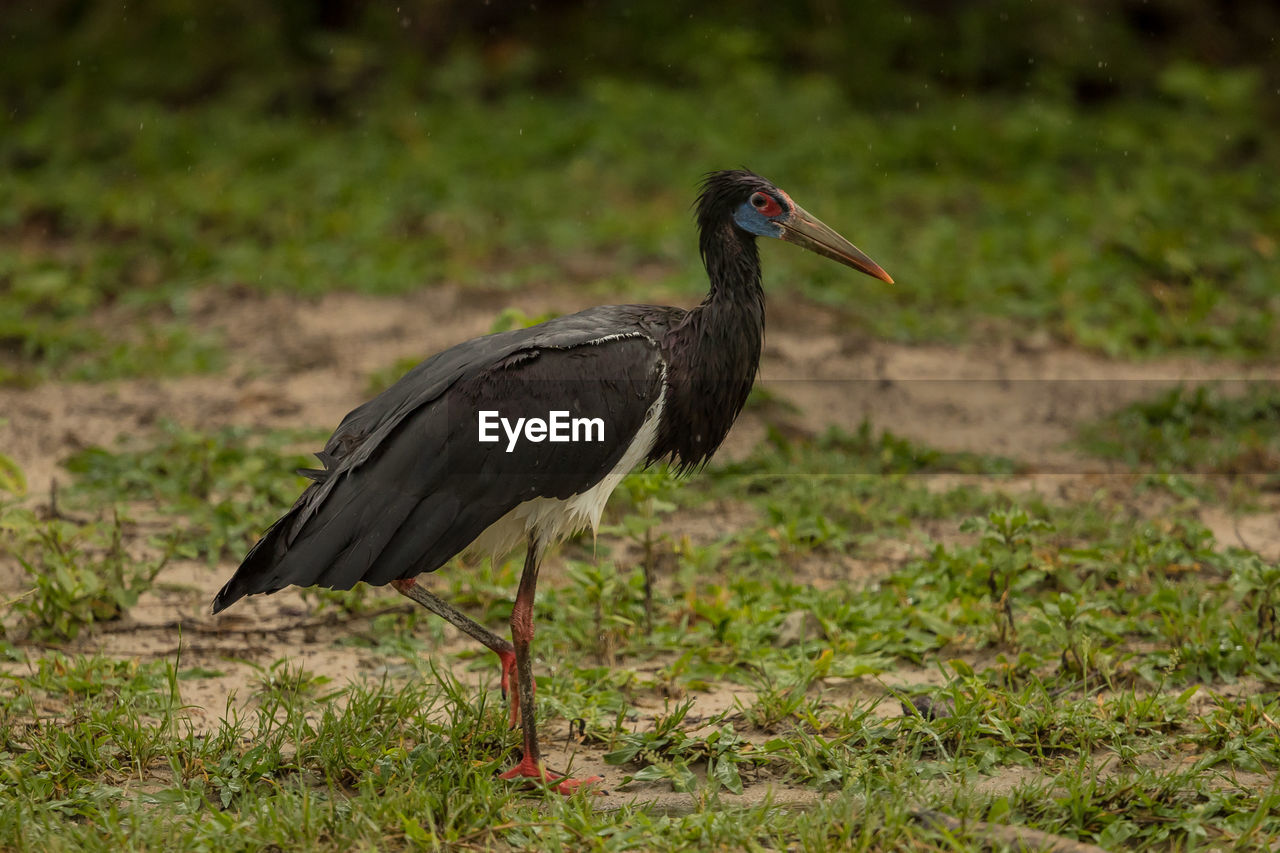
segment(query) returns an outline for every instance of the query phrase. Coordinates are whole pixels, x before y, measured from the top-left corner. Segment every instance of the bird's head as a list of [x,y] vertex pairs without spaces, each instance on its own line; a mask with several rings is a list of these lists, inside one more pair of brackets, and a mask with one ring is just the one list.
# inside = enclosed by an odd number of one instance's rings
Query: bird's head
[[879,265],[839,234],[793,202],[788,194],[760,176],[745,170],[725,170],[709,173],[704,181],[698,203],[698,222],[705,234],[729,217],[735,227],[748,234],[785,240],[889,283],[894,281]]

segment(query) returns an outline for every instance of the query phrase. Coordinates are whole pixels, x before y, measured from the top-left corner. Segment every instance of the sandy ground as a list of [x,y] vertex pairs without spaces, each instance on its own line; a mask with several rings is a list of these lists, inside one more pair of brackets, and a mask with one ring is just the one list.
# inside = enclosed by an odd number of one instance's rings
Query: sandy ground
[[[1068,444],[1076,425],[1177,382],[1280,378],[1280,366],[1248,366],[1176,358],[1128,364],[1048,345],[1002,344],[964,348],[912,347],[865,339],[815,307],[773,302],[760,382],[775,395],[796,404],[797,412],[772,416],[788,431],[814,434],[832,425],[854,430],[862,420],[936,448],[1006,455],[1026,464],[1025,474],[999,484],[1006,491],[1036,490],[1052,498],[1079,497],[1133,476],[1077,454]],[[205,430],[233,424],[273,427],[334,426],[348,410],[366,399],[369,374],[407,357],[420,357],[489,330],[496,312],[513,303],[528,314],[581,309],[591,304],[576,293],[483,294],[440,288],[392,300],[335,294],[310,303],[281,297],[206,295],[199,302],[198,320],[222,332],[230,345],[231,367],[217,376],[93,384],[48,383],[29,390],[0,390],[0,446],[26,469],[35,503],[46,499],[50,483],[69,479],[59,463],[77,449],[92,445],[113,446],[120,436],[144,435],[162,418]],[[183,696],[197,729],[216,725],[229,707],[242,707],[263,667],[286,653],[293,664],[340,682],[382,675],[382,661],[366,651],[332,644],[335,628],[314,615],[294,590],[246,600],[216,619],[208,615],[208,602],[235,566],[180,562],[168,566],[128,619],[82,640],[75,649],[131,658],[173,657],[181,644],[183,665],[205,665],[227,675],[183,682]],[[1233,516],[1221,508],[1207,508],[1202,517],[1224,543],[1245,545],[1280,560],[1280,512]],[[550,765],[618,780],[620,770],[603,765],[600,751],[571,743],[564,725],[543,731]],[[915,548],[906,542],[886,544],[883,559],[793,567],[804,580],[822,585],[833,577],[870,577],[909,557]],[[747,509],[726,504],[672,519],[666,532],[709,541]],[[602,808],[642,799],[675,811],[688,807],[689,797],[642,785],[601,800]],[[766,434],[763,416],[748,411],[732,432],[720,455],[741,456]],[[903,671],[881,684],[828,684],[836,694],[870,701],[890,684],[906,686],[938,675]],[[692,715],[709,716],[751,698],[745,688],[728,686],[697,696]],[[779,805],[818,796],[761,782],[748,787],[751,802],[772,796]],[[487,656],[454,667],[466,682],[493,686],[496,674]],[[18,581],[17,566],[0,554],[0,593],[12,594]],[[662,697],[637,697],[638,724],[663,709]],[[471,647],[449,627],[442,652]],[[929,483],[944,488],[963,478],[940,474]],[[412,606],[388,592],[387,607]],[[1019,770],[999,784],[1017,785]],[[884,714],[898,713],[893,703],[881,704]],[[366,630],[358,620],[341,631]],[[544,573],[554,579],[554,557]]]

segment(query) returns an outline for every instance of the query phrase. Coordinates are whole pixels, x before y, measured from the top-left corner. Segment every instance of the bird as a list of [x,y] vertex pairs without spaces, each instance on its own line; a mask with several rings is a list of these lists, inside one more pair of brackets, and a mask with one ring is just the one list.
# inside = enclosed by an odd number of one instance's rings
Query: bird
[[[510,696],[510,725],[522,729],[521,757],[501,778],[534,780],[564,794],[603,782],[600,776],[576,779],[545,768],[538,745],[531,650],[535,593],[540,566],[548,548],[567,535],[597,526],[611,491],[636,467],[667,461],[678,474],[705,467],[742,410],[759,369],[765,326],[765,301],[757,238],[779,238],[890,284],[894,280],[866,254],[794,202],[786,192],[748,169],[733,169],[705,174],[694,206],[700,253],[710,285],[706,297],[693,309],[631,304],[595,307],[530,326],[471,339],[427,358],[384,391],[347,414],[317,456],[323,467],[300,472],[312,479],[293,506],[266,531],[212,602],[215,615],[247,595],[274,592],[290,586],[350,589],[358,582],[389,586],[451,623],[500,657],[502,696]],[[510,619],[509,642],[449,604],[418,581],[464,551],[504,555],[523,542],[526,552]]]

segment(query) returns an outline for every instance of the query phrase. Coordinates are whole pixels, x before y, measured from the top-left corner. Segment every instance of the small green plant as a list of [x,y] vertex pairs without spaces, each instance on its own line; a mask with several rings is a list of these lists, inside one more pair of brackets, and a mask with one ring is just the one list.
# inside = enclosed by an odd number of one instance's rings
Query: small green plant
[[120,618],[137,602],[172,555],[172,547],[155,557],[137,560],[124,547],[124,522],[116,511],[109,520],[83,522],[59,518],[42,519],[29,509],[0,509],[0,546],[14,555],[24,570],[29,589],[13,601],[13,611],[22,615],[21,633],[42,640],[72,640],[87,626]]
[[[1096,646],[1097,623],[1090,614],[1103,609],[1103,605],[1097,602],[1083,601],[1074,593],[1060,592],[1056,599],[1044,600],[1036,602],[1037,617],[1032,623],[1032,629],[1044,636],[1048,641],[1062,648],[1062,663],[1065,670],[1079,677],[1088,689],[1090,672],[1097,670],[1100,662],[1099,650]],[[1099,673],[1105,677],[1111,674],[1108,669]]]
[[675,792],[695,791],[697,780],[690,765],[705,761],[707,766],[707,777],[712,786],[721,786],[738,795],[743,789],[739,766],[763,763],[764,757],[753,754],[753,746],[736,733],[732,724],[727,723],[703,738],[692,737],[680,728],[693,704],[685,700],[669,713],[655,719],[652,732],[628,733],[619,737],[622,745],[603,756],[606,763],[613,765],[636,763],[643,764],[640,770],[626,777],[622,783],[667,781]]
[[[798,716],[805,716],[812,720],[812,715],[805,712],[809,704],[807,692],[814,679],[820,677],[816,672],[800,673],[784,684],[780,684],[764,671],[760,679],[760,684],[754,701],[743,708],[744,716],[753,727],[768,732],[775,731],[783,722]],[[824,670],[830,666],[831,651],[827,649],[820,659],[825,663]]]
[[1249,554],[1241,559],[1232,574],[1232,582],[1244,608],[1256,615],[1256,628],[1255,643],[1260,646],[1267,641],[1273,644],[1280,640],[1280,563],[1267,561],[1255,554]]
[[1000,617],[997,621],[998,639],[1000,643],[1017,642],[1012,597],[1015,581],[1021,586],[1039,579],[1030,575],[1037,563],[1034,549],[1041,533],[1052,529],[1052,525],[1043,520],[1031,517],[1022,507],[992,510],[987,516],[967,519],[961,526],[962,531],[979,533],[981,537],[978,548],[981,559],[975,570],[985,576],[985,581]]
[[642,552],[641,563],[644,581],[644,610],[647,629],[651,632],[653,625],[653,594],[659,547],[669,544],[669,537],[659,532],[663,519],[678,508],[670,496],[677,483],[677,478],[668,465],[662,464],[648,467],[630,474],[623,480],[620,490],[630,511],[617,524],[606,527],[606,533],[621,534],[639,546]]
[[[571,562],[568,575],[573,595],[558,595],[564,606],[565,633],[577,643],[593,650],[596,660],[610,667],[615,663],[617,654],[635,634],[641,615],[637,612],[636,591],[627,576],[621,575],[610,561]],[[582,607],[589,608],[589,614],[580,612]]]

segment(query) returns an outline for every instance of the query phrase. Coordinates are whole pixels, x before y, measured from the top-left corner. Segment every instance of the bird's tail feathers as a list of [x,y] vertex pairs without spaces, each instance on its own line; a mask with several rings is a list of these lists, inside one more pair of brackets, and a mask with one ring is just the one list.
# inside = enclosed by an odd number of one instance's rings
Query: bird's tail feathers
[[287,548],[284,538],[287,530],[291,527],[297,511],[297,507],[276,521],[250,550],[232,577],[216,595],[212,604],[212,613],[217,614],[248,594],[274,592],[288,584],[273,585],[269,579],[274,579],[275,573],[272,569],[279,561]]

